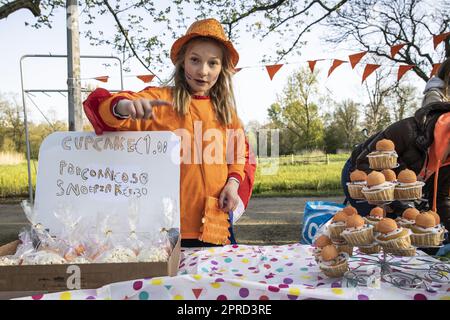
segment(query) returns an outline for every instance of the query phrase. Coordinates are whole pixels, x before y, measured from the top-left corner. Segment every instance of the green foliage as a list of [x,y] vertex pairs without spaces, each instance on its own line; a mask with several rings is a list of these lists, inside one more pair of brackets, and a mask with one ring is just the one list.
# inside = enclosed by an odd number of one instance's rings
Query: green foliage
[[332,119],[329,124],[325,129],[325,149],[327,152],[334,153],[339,149],[352,150],[355,144],[362,142],[364,140],[359,123],[359,105],[350,99],[337,104],[335,112],[329,117]]
[[283,130],[283,137],[279,140],[283,141],[289,140],[289,148],[281,148],[284,144],[280,144],[280,153],[285,154],[299,151],[305,149],[315,149],[323,147],[324,130],[322,121],[319,115],[317,101],[321,98],[318,94],[318,88],[317,73],[312,73],[306,68],[301,68],[293,73],[289,78],[281,96],[276,103],[272,104],[268,110],[268,114],[273,124]]

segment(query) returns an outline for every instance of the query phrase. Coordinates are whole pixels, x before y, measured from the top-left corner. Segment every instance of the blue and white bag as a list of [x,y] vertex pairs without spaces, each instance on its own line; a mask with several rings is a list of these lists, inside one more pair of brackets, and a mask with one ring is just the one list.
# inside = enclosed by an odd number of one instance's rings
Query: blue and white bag
[[341,210],[345,207],[343,204],[339,204],[331,202],[317,201],[308,201],[305,205],[304,215],[303,220],[303,227],[302,229],[300,243],[305,244],[312,244],[315,235],[319,229],[333,217],[335,213]]

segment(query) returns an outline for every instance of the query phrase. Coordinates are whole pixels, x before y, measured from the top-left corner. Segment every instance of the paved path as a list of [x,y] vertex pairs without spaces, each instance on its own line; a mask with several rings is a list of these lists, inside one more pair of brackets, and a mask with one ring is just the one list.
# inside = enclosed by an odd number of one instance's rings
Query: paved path
[[[238,242],[242,244],[265,245],[283,244],[297,242],[300,240],[300,236],[303,218],[303,213],[306,201],[321,200],[342,203],[344,197],[329,197],[325,198],[311,197],[295,197],[293,198],[252,198],[247,210],[235,226],[235,233]],[[29,224],[18,201],[11,201],[8,203],[0,203],[0,245],[16,239],[18,234],[22,228]]]
[[343,203],[344,197],[328,197],[324,198],[314,197],[296,197],[292,198],[252,198],[246,211],[234,227],[237,241],[242,244],[263,245],[270,245],[291,243],[300,241],[300,236],[302,227],[304,207],[306,202],[315,200],[328,201],[339,203]]

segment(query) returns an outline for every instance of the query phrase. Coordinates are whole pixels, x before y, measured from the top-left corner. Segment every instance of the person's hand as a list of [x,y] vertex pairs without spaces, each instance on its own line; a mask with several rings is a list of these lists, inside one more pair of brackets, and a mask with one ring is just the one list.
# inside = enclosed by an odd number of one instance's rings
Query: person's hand
[[153,106],[162,106],[160,105],[172,106],[172,103],[166,101],[160,100],[139,99],[133,100],[123,99],[118,102],[115,111],[122,116],[130,116],[133,120],[140,119],[147,119],[154,118],[155,115],[153,111]]
[[238,207],[239,199],[238,192],[239,184],[238,182],[232,179],[230,179],[222,190],[219,197],[219,203],[220,209],[226,212],[228,212],[236,209],[237,205]]

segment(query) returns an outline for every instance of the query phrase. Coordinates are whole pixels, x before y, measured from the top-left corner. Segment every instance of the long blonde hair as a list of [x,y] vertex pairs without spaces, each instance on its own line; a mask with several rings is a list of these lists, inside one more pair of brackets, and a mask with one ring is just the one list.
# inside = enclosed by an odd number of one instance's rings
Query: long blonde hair
[[195,41],[212,41],[221,47],[223,54],[221,70],[217,81],[210,90],[209,94],[216,116],[222,125],[229,125],[232,121],[232,117],[236,110],[236,106],[234,93],[232,85],[232,76],[234,73],[234,67],[225,47],[219,42],[211,38],[205,37],[196,37],[185,44],[180,50],[175,63],[175,69],[169,81],[173,86],[173,102],[174,108],[180,116],[186,115],[191,101],[191,95],[189,91],[189,87],[185,78],[184,65],[184,61],[188,46]]

